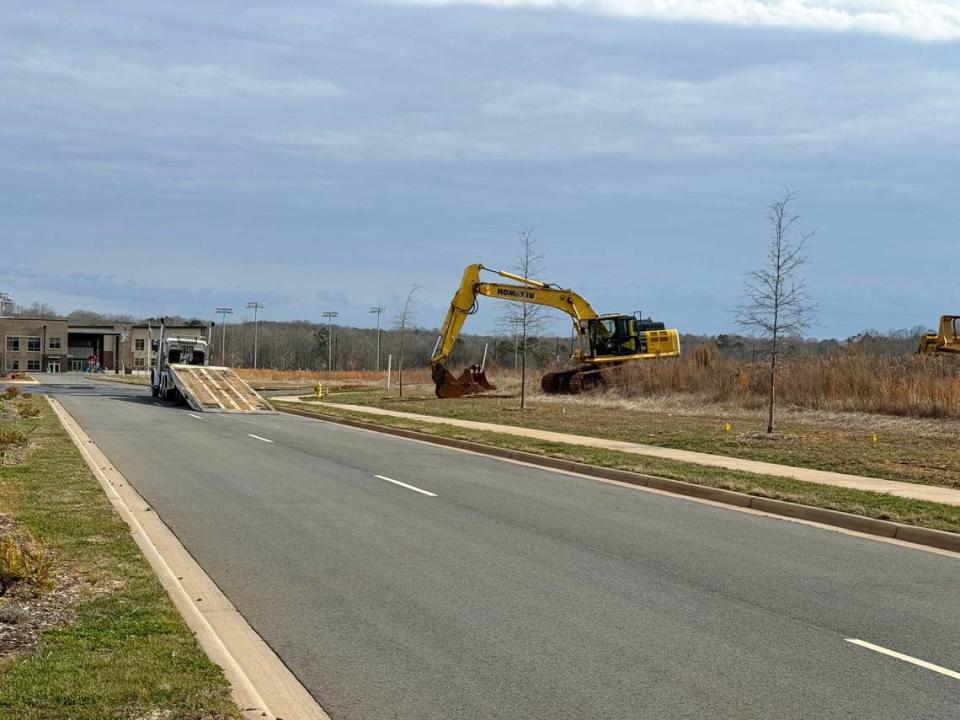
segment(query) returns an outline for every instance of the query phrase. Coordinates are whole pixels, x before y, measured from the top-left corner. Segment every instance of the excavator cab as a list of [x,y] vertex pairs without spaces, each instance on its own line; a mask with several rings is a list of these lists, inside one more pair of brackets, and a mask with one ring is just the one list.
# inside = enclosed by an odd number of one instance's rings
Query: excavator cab
[[651,321],[635,314],[633,315],[604,315],[594,319],[587,320],[587,329],[590,357],[599,358],[645,354],[649,352],[663,352],[663,350],[654,350],[651,346],[660,339],[659,334],[650,331],[665,331],[664,323]]

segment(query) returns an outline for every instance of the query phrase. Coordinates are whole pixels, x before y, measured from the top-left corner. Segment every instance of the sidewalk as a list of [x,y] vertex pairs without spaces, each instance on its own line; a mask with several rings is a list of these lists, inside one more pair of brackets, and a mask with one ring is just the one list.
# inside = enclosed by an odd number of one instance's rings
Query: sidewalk
[[593,447],[757,474],[791,478],[796,480],[887,494],[907,498],[960,506],[960,490],[825,471],[684,450],[659,447],[635,443],[483,422],[457,419],[388,410],[374,407],[322,402],[304,402],[297,396],[270,397],[271,401],[302,403],[309,406],[329,407],[380,416],[386,416],[493,432],[546,441]]

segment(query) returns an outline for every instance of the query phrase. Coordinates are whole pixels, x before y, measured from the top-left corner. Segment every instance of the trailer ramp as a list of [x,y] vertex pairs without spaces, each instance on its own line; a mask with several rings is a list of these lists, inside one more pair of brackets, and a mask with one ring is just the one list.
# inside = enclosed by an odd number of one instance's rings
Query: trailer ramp
[[231,368],[225,367],[178,364],[170,364],[168,368],[173,382],[191,408],[201,412],[252,413],[270,413],[274,412],[266,400],[237,375]]

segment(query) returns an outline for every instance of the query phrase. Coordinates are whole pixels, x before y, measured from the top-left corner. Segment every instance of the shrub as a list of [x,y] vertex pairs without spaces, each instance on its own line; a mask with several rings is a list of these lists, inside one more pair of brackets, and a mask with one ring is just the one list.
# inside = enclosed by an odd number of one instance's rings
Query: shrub
[[30,620],[30,613],[24,608],[15,606],[5,605],[0,607],[0,624],[16,625]]
[[11,428],[0,428],[0,447],[26,444],[27,440],[27,435],[19,430]]
[[40,410],[34,402],[30,401],[21,401],[16,404],[16,408],[19,415],[24,418],[30,418],[38,416],[40,412]]
[[10,532],[0,537],[0,595],[5,594],[15,583],[26,583],[39,590],[48,589],[52,582],[52,557],[36,540],[30,533],[22,531],[17,534]]
[[2,395],[4,399],[11,400],[16,397],[21,393],[18,388],[14,386],[9,386],[3,391]]

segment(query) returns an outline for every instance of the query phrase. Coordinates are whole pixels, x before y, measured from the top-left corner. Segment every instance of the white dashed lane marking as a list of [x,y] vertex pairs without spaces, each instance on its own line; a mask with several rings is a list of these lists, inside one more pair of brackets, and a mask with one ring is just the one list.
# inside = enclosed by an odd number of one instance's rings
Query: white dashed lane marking
[[436,494],[408,484],[382,475],[375,475],[374,477],[422,494],[431,497],[437,497]]
[[868,642],[862,640],[851,638],[845,638],[846,642],[860,646],[878,653],[886,655],[944,675],[960,681],[960,673],[935,664],[924,661]]

